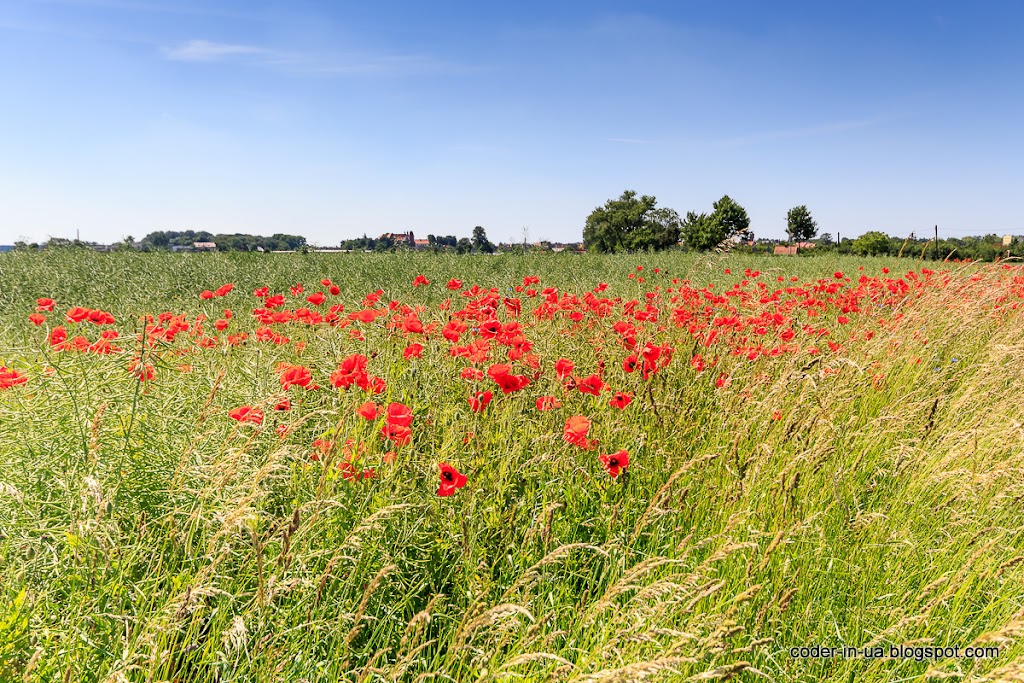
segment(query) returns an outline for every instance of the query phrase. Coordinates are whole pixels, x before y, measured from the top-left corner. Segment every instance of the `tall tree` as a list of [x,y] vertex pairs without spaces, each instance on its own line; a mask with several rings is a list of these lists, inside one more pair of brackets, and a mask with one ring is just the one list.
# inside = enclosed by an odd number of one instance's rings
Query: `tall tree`
[[485,230],[482,226],[475,226],[472,232],[472,240],[473,250],[489,254],[495,252],[495,247],[488,239]]
[[726,238],[737,236],[747,238],[749,231],[750,219],[745,209],[727,195],[725,195],[713,204],[713,218],[722,226]]
[[713,204],[712,214],[689,212],[681,226],[682,239],[688,248],[702,251],[712,249],[728,239],[735,237],[750,239],[750,220],[746,210],[727,195],[725,195]]
[[817,233],[817,223],[812,217],[809,211],[805,205],[800,205],[790,209],[787,214],[787,232],[791,241],[808,241],[814,238]]
[[683,241],[687,248],[703,251],[710,250],[725,240],[726,236],[722,225],[711,216],[705,213],[697,214],[690,210],[682,223],[681,230]]
[[677,244],[679,239],[680,222],[678,214],[672,209],[656,209],[656,197],[644,195],[638,198],[635,191],[627,190],[617,199],[608,200],[603,207],[596,207],[587,218],[583,232],[584,243],[588,250],[605,253],[651,249],[663,249]]

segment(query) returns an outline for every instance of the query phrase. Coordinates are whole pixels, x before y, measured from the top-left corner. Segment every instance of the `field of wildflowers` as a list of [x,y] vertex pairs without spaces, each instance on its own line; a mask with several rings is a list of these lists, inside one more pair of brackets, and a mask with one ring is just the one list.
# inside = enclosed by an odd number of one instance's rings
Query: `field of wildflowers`
[[[500,681],[769,680],[782,681],[1024,681],[1024,374],[1024,268],[1015,264],[942,264],[932,270],[908,260],[662,256],[103,254],[68,252],[4,254],[0,264],[0,681]],[[810,646],[992,646],[986,658],[793,657],[791,647]]]

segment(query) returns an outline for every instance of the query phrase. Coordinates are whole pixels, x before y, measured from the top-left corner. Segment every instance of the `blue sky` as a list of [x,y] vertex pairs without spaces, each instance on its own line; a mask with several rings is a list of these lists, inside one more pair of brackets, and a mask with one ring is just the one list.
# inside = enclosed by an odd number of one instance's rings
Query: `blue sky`
[[1023,233],[1024,94],[1024,3],[675,1],[494,3],[135,0],[7,0],[0,7],[0,243],[75,236],[104,243],[157,230],[202,229],[215,232],[294,233],[326,246],[348,237],[399,230],[466,236],[480,224],[493,240],[578,240],[588,212],[630,188],[680,212],[709,210],[713,201],[727,193],[748,209],[757,236],[783,237],[787,208],[806,203],[824,231],[852,236],[874,228],[901,235],[938,226],[942,235]]

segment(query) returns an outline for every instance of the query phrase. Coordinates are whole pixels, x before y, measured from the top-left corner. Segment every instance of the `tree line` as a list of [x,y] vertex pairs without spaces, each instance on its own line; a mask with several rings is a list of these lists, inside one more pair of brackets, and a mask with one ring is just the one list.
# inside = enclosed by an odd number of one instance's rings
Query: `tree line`
[[[706,251],[727,246],[733,251],[749,253],[772,253],[777,242],[768,240],[755,243],[747,211],[727,194],[713,204],[710,212],[689,212],[682,219],[675,210],[657,206],[656,198],[627,189],[618,199],[611,199],[591,212],[585,222],[583,233],[586,250],[600,253],[608,253],[671,249]],[[808,254],[834,252],[864,256],[901,256],[943,260],[948,259],[991,260],[1008,257],[1024,257],[1024,241],[1017,240],[1008,245],[996,234],[971,237],[932,239],[926,236],[891,236],[880,230],[872,230],[856,238],[846,238],[837,243],[829,233],[818,234],[818,224],[806,205],[798,205],[787,211],[787,234],[790,242],[806,247],[797,253]]]
[[[587,218],[583,231],[584,243],[588,250],[601,253],[666,249],[679,246],[698,251],[706,251],[720,246],[729,241],[739,242],[752,240],[749,215],[743,207],[726,194],[714,203],[710,212],[697,213],[690,210],[683,219],[674,209],[657,207],[656,197],[645,195],[638,197],[635,191],[627,190],[617,199],[608,200],[603,206],[595,208]],[[791,239],[802,241],[813,239],[817,232],[817,225],[806,206],[798,206],[790,210],[787,219]]]
[[[732,251],[747,253],[772,252],[777,242],[769,240],[754,241],[747,210],[726,194],[714,203],[709,212],[688,212],[682,219],[675,210],[657,206],[657,198],[627,190],[618,199],[611,199],[587,215],[583,231],[584,249],[598,253],[611,253],[671,249],[706,251],[728,245]],[[833,252],[866,256],[907,256],[930,259],[962,259],[990,261],[1007,257],[1024,258],[1024,241],[1016,240],[1007,245],[997,234],[935,240],[924,236],[893,237],[880,230],[873,230],[855,238],[845,238],[837,243],[828,232],[818,235],[818,225],[806,205],[798,205],[787,211],[787,235],[792,242],[807,247],[797,253],[807,254]],[[206,231],[152,231],[138,243],[130,236],[110,248],[117,250],[157,251],[191,247],[196,243],[215,243],[217,251],[302,251],[310,248],[305,237],[280,233],[269,236],[213,233]],[[538,245],[495,245],[489,240],[483,227],[475,226],[470,238],[428,234],[425,245],[414,246],[430,251],[462,254],[507,251],[548,250],[551,243],[542,242]],[[389,235],[373,238],[365,236],[340,242],[339,248],[344,250],[385,252],[413,246],[408,240]],[[99,245],[61,238],[52,238],[42,244],[15,243],[15,250],[66,247],[95,248]]]

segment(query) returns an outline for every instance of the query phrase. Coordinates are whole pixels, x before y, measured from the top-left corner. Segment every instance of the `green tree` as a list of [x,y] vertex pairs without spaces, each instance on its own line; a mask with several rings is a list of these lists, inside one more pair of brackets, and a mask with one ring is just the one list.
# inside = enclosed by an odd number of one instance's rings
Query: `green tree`
[[473,245],[470,239],[463,237],[464,238],[459,238],[454,248],[457,254],[467,254],[471,252],[473,248]]
[[813,239],[817,234],[817,223],[813,218],[805,205],[800,205],[790,209],[787,214],[787,232],[791,241],[808,241]]
[[711,216],[705,213],[698,214],[690,211],[683,222],[681,228],[683,242],[688,248],[703,251],[712,249],[726,239],[723,227]]
[[749,232],[750,220],[746,210],[727,195],[723,195],[718,201],[713,204],[713,212],[712,217],[722,226],[726,239],[735,236],[747,238]]
[[746,210],[727,195],[725,195],[713,204],[713,210],[711,214],[688,212],[686,218],[681,225],[682,238],[688,248],[702,251],[712,249],[728,239],[735,237],[750,238],[750,220]]
[[638,198],[635,191],[627,190],[617,199],[608,200],[603,207],[596,207],[587,218],[583,232],[584,243],[588,250],[603,253],[667,248],[678,243],[680,231],[679,215],[673,209],[656,209],[656,198],[645,195]]
[[859,255],[888,255],[891,245],[890,237],[885,233],[878,231],[870,231],[854,240],[852,246],[854,252]]
[[669,208],[663,207],[651,210],[643,227],[639,230],[632,233],[628,242],[632,250],[643,250],[647,249],[660,250],[677,245],[680,239],[681,229],[681,220],[677,212]]
[[485,230],[482,226],[475,226],[472,232],[472,242],[473,250],[476,251],[489,254],[495,252],[495,247],[488,239]]

